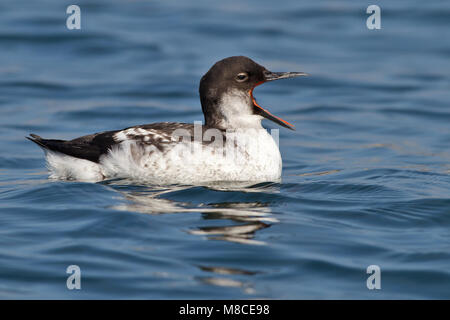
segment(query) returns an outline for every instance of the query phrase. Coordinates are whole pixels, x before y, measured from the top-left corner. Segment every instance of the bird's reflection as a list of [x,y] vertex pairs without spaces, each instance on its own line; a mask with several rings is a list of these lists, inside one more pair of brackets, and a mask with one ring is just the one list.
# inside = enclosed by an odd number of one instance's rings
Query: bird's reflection
[[251,281],[243,281],[241,277],[241,279],[231,279],[225,276],[231,276],[235,275],[240,276],[253,276],[262,272],[256,271],[252,271],[246,270],[239,268],[235,268],[216,266],[204,266],[200,265],[196,266],[203,271],[216,274],[211,276],[196,277],[201,282],[210,285],[225,287],[236,287],[241,288],[244,292],[248,294],[252,294],[256,292]]
[[256,231],[267,228],[279,221],[272,215],[269,203],[260,201],[246,202],[224,202],[193,204],[189,202],[167,199],[167,195],[175,198],[174,194],[193,188],[204,188],[208,190],[228,192],[232,191],[237,192],[252,193],[259,192],[264,194],[278,192],[278,184],[263,184],[257,185],[221,183],[210,184],[199,187],[185,186],[158,187],[152,186],[131,189],[124,186],[123,181],[111,181],[107,183],[123,194],[127,202],[114,206],[116,210],[130,211],[151,214],[188,213],[190,212],[201,213],[204,220],[225,220],[232,221],[233,225],[214,225],[188,228],[187,232],[193,235],[203,236],[211,240],[220,240],[238,243],[264,246],[265,242],[254,239]]
[[209,239],[214,240],[221,240],[245,244],[262,245],[266,243],[262,241],[258,241],[253,239],[256,231],[262,229],[269,227],[271,225],[263,223],[253,222],[240,225],[229,226],[221,227],[202,227],[195,230],[188,231],[192,234],[197,235],[206,235]]
[[[254,239],[257,232],[267,228],[278,221],[272,213],[268,196],[279,192],[279,184],[263,184],[255,185],[220,183],[201,186],[178,186],[164,187],[128,185],[121,181],[111,181],[107,183],[124,196],[125,202],[115,206],[116,210],[130,211],[148,214],[201,213],[202,217],[208,226],[188,226],[184,231],[195,236],[200,236],[208,240],[217,240],[249,245],[266,245],[264,241]],[[206,274],[194,278],[203,284],[214,286],[234,288],[241,290],[246,294],[257,294],[254,282],[254,276],[261,273],[261,271],[224,266],[200,264],[202,265],[194,265]],[[236,198],[246,200],[239,202]],[[227,202],[223,199],[233,199]],[[199,199],[203,200],[199,203]]]
[[235,268],[224,267],[212,266],[200,266],[202,265],[198,266],[201,270],[208,272],[212,272],[217,274],[226,275],[254,275],[259,273],[261,272],[255,271],[251,271]]

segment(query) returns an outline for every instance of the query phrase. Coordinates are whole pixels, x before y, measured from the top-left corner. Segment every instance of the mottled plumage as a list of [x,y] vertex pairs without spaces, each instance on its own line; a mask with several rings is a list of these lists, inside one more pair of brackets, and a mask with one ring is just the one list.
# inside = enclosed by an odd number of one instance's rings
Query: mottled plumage
[[273,73],[245,57],[230,57],[215,64],[202,79],[200,83],[200,95],[205,121],[205,125],[183,123],[165,122],[134,126],[121,130],[103,132],[84,136],[68,141],[42,138],[32,133],[28,138],[44,149],[48,166],[52,178],[97,181],[110,178],[132,178],[160,184],[173,183],[193,183],[213,181],[274,181],[281,177],[281,157],[275,140],[261,125],[261,121],[264,117],[292,129],[292,125],[273,115],[258,105],[252,94],[254,87],[264,82],[289,77],[304,75],[303,73]]

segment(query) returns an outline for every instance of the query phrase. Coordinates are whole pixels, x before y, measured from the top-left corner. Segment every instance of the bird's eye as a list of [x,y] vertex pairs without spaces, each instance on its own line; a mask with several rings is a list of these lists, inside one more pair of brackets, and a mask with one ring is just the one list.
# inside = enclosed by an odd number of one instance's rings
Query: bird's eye
[[247,80],[248,78],[248,74],[246,73],[239,73],[238,75],[237,73],[236,80],[236,81],[241,82],[243,82]]

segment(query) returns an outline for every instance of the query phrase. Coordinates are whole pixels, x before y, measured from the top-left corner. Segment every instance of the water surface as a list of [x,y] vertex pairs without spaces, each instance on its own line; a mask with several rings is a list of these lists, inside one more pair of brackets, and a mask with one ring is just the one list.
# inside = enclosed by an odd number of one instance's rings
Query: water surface
[[[288,299],[318,298],[369,299],[450,298],[450,79],[450,6],[448,1],[376,1],[382,10],[382,30],[366,29],[366,4],[353,1],[302,2],[298,1],[224,1],[77,1],[82,10],[82,30],[66,30],[66,4],[59,1],[7,1],[0,3],[0,299],[49,298],[228,299],[265,298]],[[254,90],[259,103],[297,126],[296,132],[280,128],[280,146],[284,162],[282,182],[253,185],[214,184],[207,186],[176,186],[158,187],[117,180],[95,183],[49,181],[42,152],[23,137],[32,132],[48,138],[70,139],[86,134],[153,122],[203,120],[197,92],[199,79],[215,61],[231,55],[246,55],[274,71],[305,71],[312,76],[266,84]],[[75,264],[82,270],[82,290],[66,289],[66,267]],[[382,273],[381,290],[366,289],[366,267],[378,264]]]

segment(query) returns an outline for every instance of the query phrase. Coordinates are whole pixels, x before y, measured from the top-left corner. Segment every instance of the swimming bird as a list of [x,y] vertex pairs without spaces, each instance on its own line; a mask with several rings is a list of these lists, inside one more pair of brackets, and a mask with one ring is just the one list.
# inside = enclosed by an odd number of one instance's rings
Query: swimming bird
[[253,95],[253,91],[256,86],[269,81],[308,75],[303,72],[272,72],[245,56],[232,56],[216,62],[201,79],[199,89],[201,104],[205,123],[197,122],[192,123],[164,122],[133,126],[122,130],[108,131],[84,136],[71,140],[44,139],[34,133],[27,138],[41,147],[45,152],[50,178],[67,180],[98,181],[114,178],[124,178],[144,181],[157,184],[191,184],[218,181],[236,181],[263,182],[280,180],[282,169],[282,160],[277,142],[278,135],[274,136],[261,126],[261,121],[265,118],[294,131],[294,125],[274,115],[259,105]]

